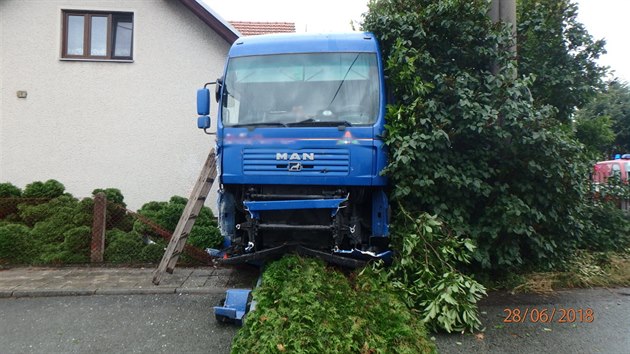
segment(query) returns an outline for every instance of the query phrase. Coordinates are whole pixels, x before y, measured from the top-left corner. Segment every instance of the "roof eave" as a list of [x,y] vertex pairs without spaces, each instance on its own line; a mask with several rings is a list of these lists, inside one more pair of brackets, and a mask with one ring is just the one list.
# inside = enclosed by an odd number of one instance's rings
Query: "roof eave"
[[240,32],[233,27],[233,26],[223,19],[207,5],[200,0],[179,0],[183,4],[205,23],[221,37],[230,44],[231,44],[241,36]]

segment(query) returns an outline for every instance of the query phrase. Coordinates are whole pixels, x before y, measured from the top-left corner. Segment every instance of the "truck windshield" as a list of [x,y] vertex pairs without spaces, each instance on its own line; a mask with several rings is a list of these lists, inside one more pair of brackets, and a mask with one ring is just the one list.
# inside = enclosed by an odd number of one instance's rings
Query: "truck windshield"
[[224,126],[276,126],[280,127],[305,126],[369,125],[376,121],[379,110],[379,80],[376,53],[310,53],[308,54],[290,54],[240,57],[230,59],[224,81],[222,104],[222,121]]

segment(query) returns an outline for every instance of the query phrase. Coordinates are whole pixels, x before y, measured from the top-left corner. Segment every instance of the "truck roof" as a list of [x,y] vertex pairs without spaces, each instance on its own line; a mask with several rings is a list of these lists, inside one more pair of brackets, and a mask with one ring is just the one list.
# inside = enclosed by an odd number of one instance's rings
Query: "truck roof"
[[351,32],[349,33],[329,33],[323,34],[297,33],[263,35],[242,37],[236,40],[229,51],[229,57],[238,57],[243,56],[300,53],[337,52],[378,52],[378,44],[373,34],[368,32]]

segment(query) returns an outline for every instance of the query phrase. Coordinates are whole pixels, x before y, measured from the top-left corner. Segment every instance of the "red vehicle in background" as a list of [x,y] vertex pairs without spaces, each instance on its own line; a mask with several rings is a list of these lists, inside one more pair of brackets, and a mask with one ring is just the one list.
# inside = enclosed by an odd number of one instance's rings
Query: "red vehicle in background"
[[628,183],[630,168],[630,154],[624,154],[613,160],[601,161],[595,164],[593,172],[592,179],[595,184],[605,184],[611,176],[618,176],[623,183]]
[[613,182],[609,186],[609,179],[620,181],[623,185],[628,185],[630,170],[630,154],[616,155],[614,160],[602,161],[596,163],[592,174],[593,188],[593,197],[597,200],[612,201],[622,210],[626,212],[630,212],[630,199],[628,195],[628,189]]

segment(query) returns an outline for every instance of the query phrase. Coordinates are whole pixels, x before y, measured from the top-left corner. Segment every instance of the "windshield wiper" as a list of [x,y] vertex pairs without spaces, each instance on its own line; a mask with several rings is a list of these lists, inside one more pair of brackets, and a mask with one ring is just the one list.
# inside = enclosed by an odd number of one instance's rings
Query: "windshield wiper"
[[344,120],[345,121],[331,120],[318,120],[311,118],[305,120],[293,123],[288,123],[288,126],[344,126],[349,127],[353,125],[349,122]]
[[276,126],[287,127],[289,126],[285,123],[279,122],[260,122],[256,123],[246,123],[227,126],[225,127],[234,128],[239,128],[243,127],[252,128],[268,126]]
[[349,73],[353,67],[359,57],[361,53],[358,53],[347,70],[335,93],[330,102],[328,105],[329,108],[335,100],[337,96]]

